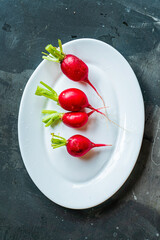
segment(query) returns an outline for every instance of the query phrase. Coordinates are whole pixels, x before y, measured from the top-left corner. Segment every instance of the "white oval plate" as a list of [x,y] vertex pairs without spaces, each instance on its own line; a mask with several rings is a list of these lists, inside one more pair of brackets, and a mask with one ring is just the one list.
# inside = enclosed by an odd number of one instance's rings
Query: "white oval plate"
[[[137,159],[141,145],[144,127],[144,106],[141,91],[136,77],[130,66],[121,54],[108,44],[94,39],[79,39],[67,43],[63,45],[64,52],[74,54],[83,60],[89,66],[89,78],[105,100],[106,104],[109,108],[107,110],[110,118],[126,130],[118,127],[111,123],[107,123],[105,118],[99,114],[95,113],[91,116],[88,125],[81,129],[72,129],[67,127],[62,123],[57,125],[54,129],[50,127],[45,128],[42,122],[41,109],[55,109],[64,112],[56,103],[43,97],[39,97],[34,95],[36,88],[40,81],[43,81],[54,88],[59,93],[66,88],[73,87],[81,89],[87,94],[90,103],[95,107],[101,107],[102,103],[92,88],[88,85],[71,81],[60,71],[60,64],[47,61],[42,61],[30,78],[25,88],[22,98],[20,106],[18,122],[18,132],[20,149],[24,163],[29,174],[35,184],[49,199],[62,206],[74,209],[83,209],[95,206],[110,198],[123,184],[131,173]],[[51,131],[66,138],[78,133],[88,137],[92,141],[98,143],[105,143],[112,144],[112,147],[98,148],[90,151],[87,155],[80,159],[72,157],[68,154],[65,147],[53,150],[50,143],[51,137]]]

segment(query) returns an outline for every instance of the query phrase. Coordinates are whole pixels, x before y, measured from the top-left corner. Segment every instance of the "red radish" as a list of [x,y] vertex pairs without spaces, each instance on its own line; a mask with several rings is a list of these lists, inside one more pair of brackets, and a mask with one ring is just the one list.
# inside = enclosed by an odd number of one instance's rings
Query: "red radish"
[[59,100],[58,98],[59,103],[63,109],[64,108],[65,110],[74,111],[80,111],[84,109],[85,107],[89,107],[89,104],[88,99],[84,92],[78,89],[74,88],[64,90],[59,96]]
[[[87,123],[89,115],[91,115],[91,111],[90,113],[82,112],[67,112],[69,113],[65,113],[62,118],[63,123],[68,126],[71,127],[75,128],[79,128],[83,126]],[[93,114],[93,111],[92,112]]]
[[84,155],[93,148],[98,147],[108,146],[112,146],[113,145],[103,144],[96,144],[92,142],[87,138],[81,135],[75,135],[71,137],[67,140],[64,138],[54,134],[55,133],[51,133],[52,137],[51,141],[53,149],[63,146],[66,146],[67,150],[69,154],[75,157],[81,157]]
[[[56,111],[48,110],[42,110],[42,113],[47,114],[49,114],[43,118],[42,121],[43,122],[45,123],[45,127],[47,127],[51,125],[60,120],[66,125],[69,127],[75,128],[79,128],[84,126],[87,122],[90,115],[95,112],[94,110],[89,112],[90,113],[82,112],[74,112],[60,113]],[[101,109],[103,108],[98,108]]]
[[48,90],[38,86],[36,91],[35,94],[36,95],[40,96],[44,96],[51,99],[55,101],[64,109],[70,111],[75,111],[73,112],[81,111],[85,108],[88,108],[97,112],[103,115],[107,118],[107,116],[103,113],[97,109],[96,109],[89,104],[88,99],[85,93],[79,89],[73,88],[67,89],[62,92],[61,93],[58,97],[58,95],[53,89],[43,82],[41,81],[40,83],[48,89]]
[[49,54],[42,52],[44,54],[48,56],[43,56],[43,59],[47,59],[47,60],[55,62],[59,62],[61,65],[61,69],[64,74],[70,79],[74,81],[78,82],[82,81],[87,83],[95,90],[98,95],[102,100],[105,107],[105,103],[103,99],[96,89],[89,80],[88,77],[88,71],[89,73],[88,67],[83,61],[74,55],[70,54],[66,54],[63,52],[61,40],[59,38],[58,42],[59,46],[59,49],[58,49],[50,44],[46,46],[45,50],[49,52],[51,54]]

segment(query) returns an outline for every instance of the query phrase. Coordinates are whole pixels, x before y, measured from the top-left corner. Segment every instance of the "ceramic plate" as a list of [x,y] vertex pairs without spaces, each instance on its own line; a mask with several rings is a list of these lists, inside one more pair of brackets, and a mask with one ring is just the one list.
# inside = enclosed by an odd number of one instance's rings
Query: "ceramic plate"
[[[55,126],[46,128],[43,124],[41,110],[44,109],[54,109],[63,112],[61,108],[56,105],[56,103],[43,97],[39,97],[34,94],[40,81],[43,81],[54,88],[59,93],[65,89],[72,87],[78,88],[84,91],[88,97],[90,104],[96,107],[101,107],[102,103],[92,88],[88,84],[77,83],[70,80],[61,72],[59,63],[50,62],[45,60],[39,65],[30,78],[25,88],[20,105],[18,124],[18,132],[20,149],[24,163],[29,174],[35,184],[49,199],[62,206],[74,209],[83,209],[95,206],[110,198],[123,184],[131,173],[137,159],[141,145],[144,127],[144,106],[141,91],[136,76],[128,63],[121,54],[108,44],[94,39],[79,39],[67,43],[63,45],[64,52],[76,55],[84,61],[89,67],[89,78],[106,102],[108,114],[111,120],[118,124],[121,128],[112,123],[106,121],[102,115],[95,113],[91,116],[87,125],[81,129],[72,129],[67,127],[62,123]],[[84,135],[94,142],[112,144],[112,147],[92,149],[87,155],[82,158],[74,158],[68,154],[65,147],[58,148],[53,150],[51,146],[51,131],[66,138],[78,133]]]

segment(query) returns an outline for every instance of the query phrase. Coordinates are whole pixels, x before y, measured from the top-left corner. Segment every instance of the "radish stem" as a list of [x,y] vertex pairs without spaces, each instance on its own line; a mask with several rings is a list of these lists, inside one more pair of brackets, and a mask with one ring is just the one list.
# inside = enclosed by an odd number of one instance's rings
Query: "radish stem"
[[60,52],[65,55],[63,52],[62,43],[60,39],[58,39],[59,49],[60,47]]
[[65,146],[67,144],[67,140],[64,138],[60,136],[56,135],[53,133],[50,134],[52,135],[51,142],[52,144],[50,145],[54,148],[52,149],[58,148],[62,146]]
[[54,47],[50,44],[45,47],[45,50],[49,52],[49,54],[42,52],[44,55],[48,55],[46,56],[42,56],[42,58],[50,61],[57,62],[62,62],[65,57],[65,54],[63,53],[62,44],[60,40],[58,40],[60,50],[59,50],[55,47]]
[[48,89],[47,91],[46,89],[39,86],[38,85],[35,93],[35,95],[42,96],[49,98],[57,102],[58,104],[58,95],[53,89],[43,82],[41,81],[40,83]]
[[56,111],[46,110],[42,110],[42,113],[47,113],[51,112],[52,113],[46,116],[42,119],[42,122],[45,123],[45,127],[47,127],[55,123],[61,119],[63,115],[63,113],[60,113]]
[[50,114],[55,113],[58,111],[50,110],[42,110],[42,113],[46,114]]

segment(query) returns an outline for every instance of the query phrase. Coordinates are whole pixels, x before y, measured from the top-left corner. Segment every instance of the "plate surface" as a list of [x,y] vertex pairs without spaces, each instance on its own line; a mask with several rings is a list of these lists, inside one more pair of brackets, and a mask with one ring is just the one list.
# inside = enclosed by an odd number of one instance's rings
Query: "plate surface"
[[[89,78],[104,99],[108,108],[107,110],[110,118],[123,128],[118,127],[112,123],[107,123],[105,118],[96,112],[91,116],[87,125],[81,129],[72,129],[67,127],[62,123],[52,127],[45,128],[42,122],[41,109],[53,109],[64,112],[56,103],[43,97],[34,96],[38,83],[43,81],[54,88],[59,93],[65,89],[72,87],[78,88],[84,91],[88,97],[90,104],[97,108],[102,106],[102,103],[92,88],[88,85],[71,81],[61,72],[59,63],[50,62],[45,60],[39,65],[30,78],[25,88],[22,98],[20,106],[18,122],[18,133],[20,149],[24,163],[29,174],[35,184],[49,199],[62,206],[74,209],[82,209],[96,206],[109,198],[121,187],[128,177],[134,166],[138,156],[142,140],[144,128],[144,106],[141,91],[136,77],[130,66],[121,54],[109,45],[100,41],[86,38],[72,41],[63,45],[64,52],[76,55],[84,61],[89,67]],[[67,152],[65,147],[53,150],[50,143],[51,137],[51,131],[68,139],[71,136],[78,133],[87,137],[95,143],[105,143],[112,144],[112,147],[100,148],[94,149],[81,159],[71,157]]]

